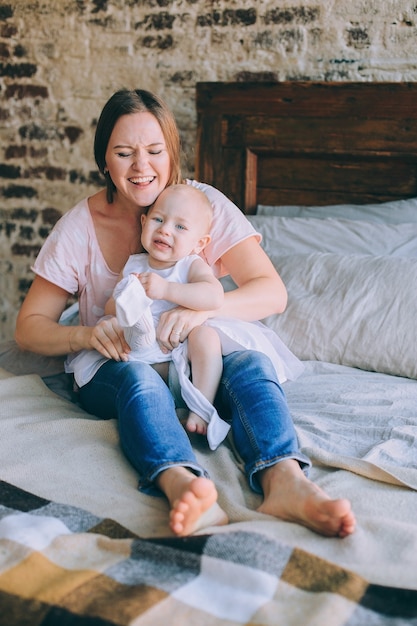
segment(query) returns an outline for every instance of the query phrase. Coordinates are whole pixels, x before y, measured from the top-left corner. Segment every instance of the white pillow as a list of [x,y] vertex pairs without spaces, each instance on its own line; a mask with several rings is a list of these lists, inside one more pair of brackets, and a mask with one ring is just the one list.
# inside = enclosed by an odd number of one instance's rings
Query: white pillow
[[268,255],[317,252],[329,252],[341,254],[363,254],[417,257],[417,223],[410,223],[390,224],[352,220],[329,218],[325,219],[305,218],[295,218],[271,216],[249,216],[249,220],[257,231],[262,235],[262,245]]
[[303,217],[322,218],[331,217],[356,220],[362,220],[392,223],[417,222],[417,198],[407,199],[382,203],[368,204],[361,205],[349,204],[322,206],[276,206],[258,205],[257,210],[257,215],[271,215],[289,217]]
[[265,323],[278,334],[294,354],[302,360],[318,360],[417,379],[417,259],[362,256],[345,256],[329,253],[313,253],[278,257],[274,256],[273,262],[285,283],[289,294],[288,306],[284,314],[267,317]]

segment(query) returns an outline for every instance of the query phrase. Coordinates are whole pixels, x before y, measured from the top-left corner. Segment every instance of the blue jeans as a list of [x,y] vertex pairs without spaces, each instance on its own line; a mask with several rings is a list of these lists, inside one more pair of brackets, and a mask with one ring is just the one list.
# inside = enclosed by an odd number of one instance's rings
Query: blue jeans
[[[121,362],[109,361],[101,367],[90,382],[80,389],[80,402],[85,410],[103,419],[117,418],[122,449],[139,474],[141,491],[154,494],[154,481],[160,472],[174,466],[185,466],[198,475],[208,475],[198,463],[186,432],[177,417],[173,397],[168,387],[151,366],[138,362]],[[311,465],[309,459],[299,451],[297,438],[282,387],[277,381],[275,371],[268,357],[256,351],[238,351],[223,357],[223,373],[215,401],[215,405],[221,417],[230,423],[235,447],[243,461],[250,486],[254,491],[261,493],[259,482],[256,477],[256,473],[284,459],[296,459],[306,471]]]

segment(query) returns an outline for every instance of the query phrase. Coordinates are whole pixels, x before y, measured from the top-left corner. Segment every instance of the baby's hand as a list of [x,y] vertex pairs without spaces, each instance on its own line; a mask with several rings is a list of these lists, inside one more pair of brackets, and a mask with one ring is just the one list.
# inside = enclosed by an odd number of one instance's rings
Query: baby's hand
[[136,275],[143,287],[147,296],[153,300],[157,300],[166,299],[167,288],[169,283],[163,278],[157,274],[152,272],[144,272]]

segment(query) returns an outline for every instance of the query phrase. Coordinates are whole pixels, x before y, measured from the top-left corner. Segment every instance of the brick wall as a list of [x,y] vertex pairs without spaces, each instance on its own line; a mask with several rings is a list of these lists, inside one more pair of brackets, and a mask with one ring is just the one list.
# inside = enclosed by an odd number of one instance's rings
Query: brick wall
[[91,154],[95,121],[102,106],[113,91],[121,87],[140,87],[156,91],[170,104],[178,120],[185,154],[184,173],[193,174],[195,130],[195,85],[196,81],[293,80],[417,81],[417,1],[399,0],[295,0],[291,1],[245,0],[0,0],[0,340],[12,337],[16,312],[32,279],[30,265],[52,224],[79,199],[93,192],[101,183]]

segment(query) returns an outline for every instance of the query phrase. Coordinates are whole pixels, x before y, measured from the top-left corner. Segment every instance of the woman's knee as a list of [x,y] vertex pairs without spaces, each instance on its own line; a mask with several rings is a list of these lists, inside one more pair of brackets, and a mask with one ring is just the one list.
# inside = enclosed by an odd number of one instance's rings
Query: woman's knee
[[121,407],[125,407],[130,403],[152,404],[159,401],[165,407],[170,404],[171,395],[167,386],[161,377],[150,365],[141,362],[130,361],[126,362],[109,362],[102,366],[93,379],[94,383],[95,399],[90,399],[93,404],[108,404],[114,407],[115,413],[120,414]]
[[236,378],[246,378],[252,382],[259,378],[276,381],[276,373],[272,363],[268,356],[260,352],[252,350],[239,351],[234,352],[224,357],[223,361],[224,365],[224,376],[229,379]]
[[145,391],[149,389],[163,389],[166,385],[161,377],[151,365],[137,361],[130,361],[125,363],[118,370],[116,375],[117,377],[117,386],[120,390],[121,386],[129,388],[133,387],[142,389]]

